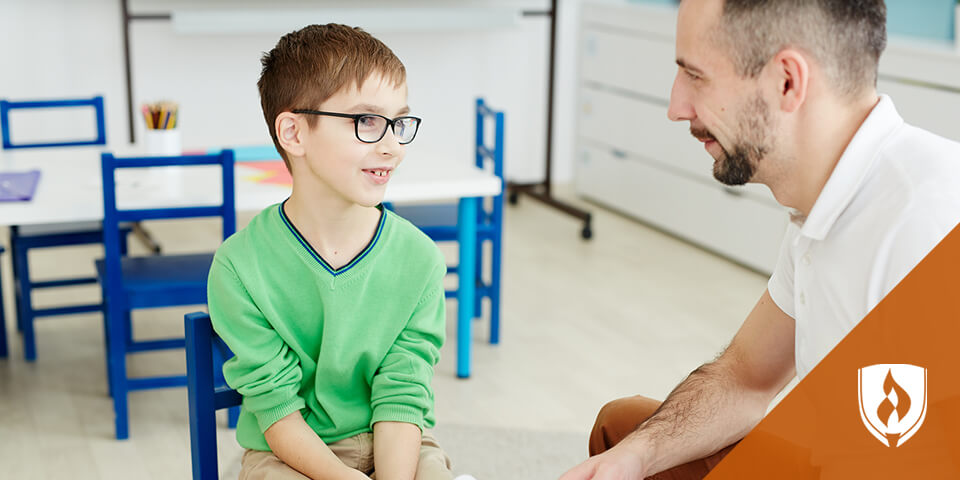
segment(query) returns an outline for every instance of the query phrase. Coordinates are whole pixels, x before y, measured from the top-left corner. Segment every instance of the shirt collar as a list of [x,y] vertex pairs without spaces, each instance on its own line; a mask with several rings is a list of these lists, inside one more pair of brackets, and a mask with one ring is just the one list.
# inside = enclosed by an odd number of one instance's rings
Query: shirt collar
[[838,218],[856,195],[864,179],[892,133],[904,123],[889,96],[880,94],[880,100],[860,127],[846,148],[801,228],[801,235],[817,240],[824,240]]

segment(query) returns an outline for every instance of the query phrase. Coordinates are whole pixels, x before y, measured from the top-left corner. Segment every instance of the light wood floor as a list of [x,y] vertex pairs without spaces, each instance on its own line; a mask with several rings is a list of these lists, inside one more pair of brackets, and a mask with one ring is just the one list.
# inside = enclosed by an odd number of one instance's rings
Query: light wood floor
[[[582,434],[585,440],[595,414],[606,400],[639,393],[661,399],[690,371],[722,350],[765,287],[765,277],[659,232],[593,205],[595,238],[587,242],[580,240],[578,223],[527,198],[506,211],[502,344],[487,345],[487,321],[478,320],[474,332],[474,376],[468,380],[455,379],[455,322],[449,322],[448,339],[434,380],[438,423]],[[8,318],[11,357],[0,361],[0,479],[188,479],[190,465],[185,388],[130,394],[131,440],[113,440],[112,405],[106,393],[101,319],[98,314],[40,320],[37,327],[38,361],[25,364],[12,318]],[[168,252],[202,251],[216,247],[218,224],[182,221],[149,226]],[[97,248],[78,248],[65,252],[42,252],[31,259],[37,278],[66,272],[91,271]],[[199,308],[153,310],[134,314],[137,337],[182,335],[182,314]],[[131,356],[128,369],[134,374],[174,373],[185,369],[182,351]],[[49,306],[73,298],[96,298],[98,290],[84,287],[65,293],[37,295],[36,302]],[[239,451],[230,431],[221,429],[221,442],[226,473],[235,472]],[[2,261],[7,313],[14,311],[8,253]],[[455,301],[449,301],[448,315],[455,319]],[[444,247],[445,254],[454,255],[455,248]]]

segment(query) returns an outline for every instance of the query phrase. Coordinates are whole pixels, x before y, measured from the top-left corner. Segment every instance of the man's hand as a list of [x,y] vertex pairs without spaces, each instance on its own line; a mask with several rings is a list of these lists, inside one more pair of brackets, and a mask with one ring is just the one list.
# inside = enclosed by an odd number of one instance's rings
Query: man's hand
[[609,450],[599,455],[592,457],[565,473],[559,480],[642,480],[645,475],[645,468],[642,457],[635,449],[634,445],[627,439]]

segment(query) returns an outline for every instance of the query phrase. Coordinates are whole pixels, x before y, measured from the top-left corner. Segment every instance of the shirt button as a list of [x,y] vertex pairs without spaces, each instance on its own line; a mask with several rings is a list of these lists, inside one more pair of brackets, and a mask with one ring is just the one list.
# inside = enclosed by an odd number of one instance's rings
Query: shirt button
[[810,265],[811,261],[810,255],[808,254],[804,254],[801,260],[804,265]]
[[805,305],[805,297],[804,293],[801,292],[799,296],[799,302],[801,305]]

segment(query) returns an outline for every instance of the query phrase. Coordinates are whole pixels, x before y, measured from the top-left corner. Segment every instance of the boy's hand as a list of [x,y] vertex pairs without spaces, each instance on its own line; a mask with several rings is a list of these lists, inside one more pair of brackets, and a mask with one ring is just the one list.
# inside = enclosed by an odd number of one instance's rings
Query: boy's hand
[[295,470],[314,480],[370,480],[363,473],[344,464],[306,423],[300,412],[296,411],[284,417],[269,427],[265,433],[265,439],[275,455],[282,461]]
[[631,449],[632,445],[626,440],[611,449],[599,455],[590,458],[562,475],[559,480],[643,480],[645,473],[642,458],[637,452]]

